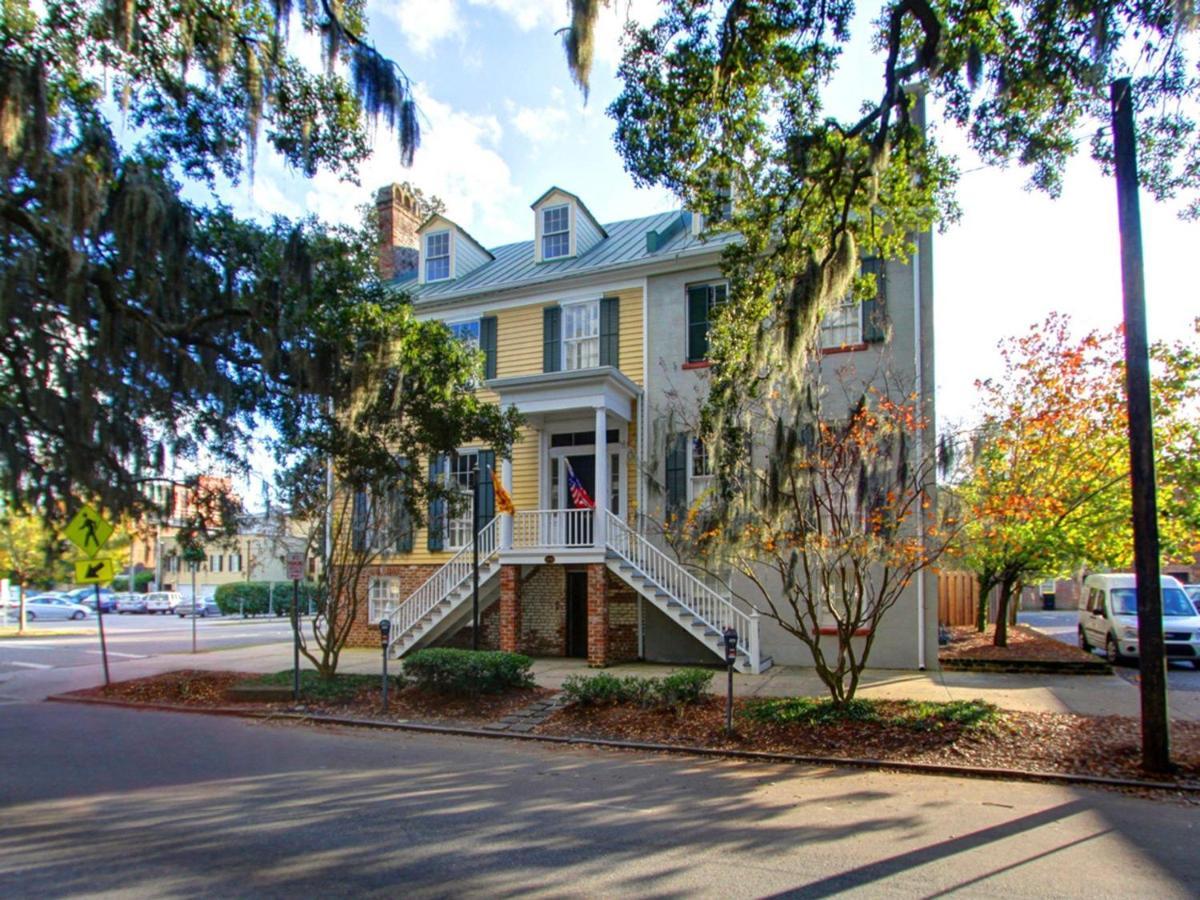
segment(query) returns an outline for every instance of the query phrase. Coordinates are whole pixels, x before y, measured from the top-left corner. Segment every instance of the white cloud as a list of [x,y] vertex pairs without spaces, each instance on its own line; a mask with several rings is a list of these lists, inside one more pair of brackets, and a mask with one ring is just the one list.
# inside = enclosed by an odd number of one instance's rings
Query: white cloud
[[520,30],[527,32],[539,27],[552,27],[556,29],[567,24],[566,3],[562,0],[469,0],[470,5],[480,7],[494,9],[510,17]]
[[486,244],[521,238],[527,223],[509,221],[505,207],[516,193],[510,168],[497,149],[504,131],[496,116],[464,113],[432,97],[423,83],[413,87],[422,118],[422,141],[411,169],[401,167],[395,135],[382,128],[375,137],[373,156],[360,167],[361,188],[345,184],[329,173],[321,173],[309,184],[304,204],[308,211],[328,221],[351,222],[357,218],[357,207],[369,199],[377,188],[395,181],[410,181],[427,193],[439,195],[446,203],[449,216]]
[[556,87],[551,89],[551,104],[539,107],[529,107],[508,103],[510,121],[515,129],[537,147],[563,138],[568,132],[566,126],[571,116],[566,106],[566,99],[562,90]]
[[448,38],[462,35],[463,26],[457,3],[452,0],[433,2],[429,0],[386,0],[373,5],[372,10],[376,10],[396,23],[411,48],[420,55],[427,56],[432,52],[434,45]]

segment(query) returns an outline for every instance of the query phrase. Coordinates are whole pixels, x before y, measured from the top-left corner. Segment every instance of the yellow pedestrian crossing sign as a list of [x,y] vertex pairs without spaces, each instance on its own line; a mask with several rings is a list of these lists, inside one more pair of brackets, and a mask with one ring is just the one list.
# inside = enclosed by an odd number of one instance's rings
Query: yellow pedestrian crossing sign
[[103,584],[111,582],[116,574],[113,560],[109,558],[102,559],[81,560],[75,562],[75,582],[82,584]]
[[89,505],[84,505],[67,526],[65,536],[81,550],[89,558],[96,555],[112,535],[114,527],[106,521]]

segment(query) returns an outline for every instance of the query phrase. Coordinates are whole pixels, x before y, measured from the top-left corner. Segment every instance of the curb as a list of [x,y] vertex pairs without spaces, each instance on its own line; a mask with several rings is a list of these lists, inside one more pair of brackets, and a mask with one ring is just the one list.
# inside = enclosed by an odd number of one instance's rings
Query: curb
[[412,722],[393,722],[309,713],[251,710],[234,707],[197,707],[160,703],[135,703],[118,700],[60,694],[47,697],[46,702],[87,704],[122,708],[266,720],[279,719],[364,728],[580,746],[767,762],[830,766],[1002,781],[1014,781],[1066,785],[1081,785],[1200,794],[1200,784],[1176,784],[1134,779],[1123,779],[1081,774],[1040,772],[1012,769],[980,769],[956,765],[859,758],[848,758],[643,742],[579,736],[544,735]]
[[1003,673],[1014,674],[1052,674],[1085,676],[1113,674],[1112,667],[1106,663],[1082,661],[1074,662],[998,660],[982,658],[959,658],[957,659],[939,659],[939,666],[944,671]]

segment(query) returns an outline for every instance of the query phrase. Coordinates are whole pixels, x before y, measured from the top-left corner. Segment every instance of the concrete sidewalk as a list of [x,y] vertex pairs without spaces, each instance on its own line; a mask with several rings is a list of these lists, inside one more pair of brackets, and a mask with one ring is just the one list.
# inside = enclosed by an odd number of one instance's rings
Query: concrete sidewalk
[[[1117,676],[1070,676],[874,670],[863,676],[858,695],[865,698],[943,701],[980,698],[1006,709],[1034,712],[1068,712],[1092,716],[1111,715],[1138,716],[1140,707],[1137,688]],[[166,654],[139,660],[111,660],[112,680],[125,680],[182,669],[270,672],[291,668],[291,648],[287,643],[190,654]],[[41,700],[48,695],[97,686],[104,681],[98,659],[96,665],[0,674],[0,700]],[[824,696],[825,688],[810,668],[776,666],[762,675],[735,675],[735,693],[742,696]],[[569,675],[593,673],[582,659],[544,658],[535,660],[534,675],[539,685],[558,689]],[[381,651],[373,649],[348,649],[342,654],[339,672],[377,675],[380,671]],[[1175,691],[1168,695],[1172,718],[1200,721],[1200,692]],[[638,662],[604,669],[614,675],[662,676],[680,667]],[[723,671],[716,670],[713,688],[723,689]],[[399,671],[399,661],[389,662],[390,671]]]

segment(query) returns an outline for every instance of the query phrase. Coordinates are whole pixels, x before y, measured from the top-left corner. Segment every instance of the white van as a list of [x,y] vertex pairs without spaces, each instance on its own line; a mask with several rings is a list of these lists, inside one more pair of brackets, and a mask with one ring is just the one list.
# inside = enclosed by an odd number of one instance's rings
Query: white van
[[[1138,657],[1136,578],[1133,574],[1100,574],[1088,576],[1084,583],[1083,601],[1079,610],[1079,643],[1084,650],[1101,649],[1113,665]],[[1179,581],[1171,576],[1161,576],[1164,636],[1167,657],[1191,660],[1194,667],[1200,662],[1200,617],[1184,592]]]
[[182,601],[182,595],[177,592],[154,592],[146,595],[146,610],[148,614],[160,613],[169,615],[177,608]]

